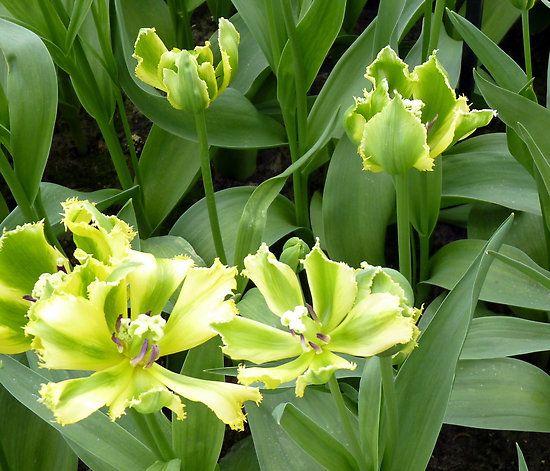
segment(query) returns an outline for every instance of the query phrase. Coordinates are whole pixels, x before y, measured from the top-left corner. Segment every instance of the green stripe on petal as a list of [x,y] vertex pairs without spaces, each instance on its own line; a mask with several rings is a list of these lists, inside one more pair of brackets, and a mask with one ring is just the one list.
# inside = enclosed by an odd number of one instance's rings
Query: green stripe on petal
[[298,377],[296,381],[295,393],[297,397],[303,397],[304,392],[306,387],[311,384],[325,384],[336,371],[342,369],[355,370],[357,365],[348,361],[341,357],[329,351],[323,351],[321,354],[315,355],[309,367],[305,372],[305,373]]
[[87,417],[105,405],[115,402],[120,394],[126,390],[127,386],[132,380],[134,370],[126,361],[103,371],[97,372],[86,378],[71,379],[57,383],[43,384],[40,390],[41,397],[40,401],[52,411],[57,422],[63,425],[75,423]]
[[301,375],[309,366],[316,355],[313,351],[302,353],[298,358],[291,361],[275,367],[248,367],[240,366],[237,378],[241,384],[249,385],[255,383],[263,383],[266,389],[275,389],[280,385],[292,381]]
[[135,75],[141,80],[151,86],[161,90],[166,91],[165,86],[159,78],[158,70],[161,57],[167,50],[164,44],[157,34],[155,28],[142,28],[139,32],[134,47],[134,52],[132,56],[137,59],[138,63],[135,69]]
[[311,292],[314,311],[319,318],[325,332],[334,329],[343,319],[352,308],[357,294],[357,285],[355,277],[355,270],[344,263],[329,260],[320,248],[318,240],[316,245],[306,257],[303,263]]
[[362,357],[369,357],[383,352],[397,344],[404,344],[412,340],[414,328],[414,318],[403,316],[400,305],[401,301],[399,297],[383,293],[376,293],[366,297],[354,307],[343,322],[334,330],[329,332],[331,339],[326,348],[334,352],[340,352]]
[[227,87],[236,73],[238,68],[239,59],[238,52],[238,48],[240,40],[240,36],[233,24],[224,18],[219,18],[218,40],[221,56],[221,60],[216,69],[216,74],[218,77],[218,84],[219,90],[218,95],[222,93]]
[[207,84],[199,76],[197,60],[191,52],[184,50],[176,54],[175,61],[176,71],[169,69],[163,69],[163,82],[166,88],[168,101],[174,108],[188,112],[197,113],[207,108],[211,102],[208,93]]
[[174,392],[191,401],[203,403],[213,411],[219,419],[235,430],[243,430],[246,418],[242,409],[245,401],[252,401],[257,404],[261,401],[262,397],[258,389],[234,384],[193,378],[174,373],[155,363],[150,370],[150,374]]
[[9,328],[1,324],[2,320],[0,318],[0,353],[9,355],[13,354],[22,353],[30,349],[31,343],[31,339],[24,335],[23,325],[20,329],[16,330]]
[[294,271],[287,265],[278,261],[274,255],[270,252],[266,244],[262,244],[256,254],[247,256],[244,260],[245,269],[242,274],[251,279],[263,295],[271,311],[279,317],[286,311],[293,311],[296,306],[304,306],[304,301],[299,281]]
[[191,258],[183,257],[178,257],[171,259],[157,258],[151,254],[132,251],[130,258],[133,263],[138,261],[139,265],[129,272],[126,279],[129,284],[131,313],[132,320],[136,318],[139,314],[151,311],[151,315],[160,314],[171,296],[179,286],[194,263]]
[[224,345],[223,352],[234,359],[251,361],[257,364],[294,357],[302,353],[300,338],[279,329],[245,318],[236,316],[230,322],[222,323],[213,323],[212,328],[221,335]]
[[42,366],[53,369],[90,370],[100,370],[111,366],[119,362],[122,358],[111,338],[111,333],[108,328],[103,311],[87,299],[68,295],[58,295],[33,304],[29,311],[29,322],[25,330],[27,334],[33,335],[32,347],[36,350],[40,358]]
[[402,99],[398,94],[384,109],[367,122],[364,128],[363,139],[359,148],[359,152],[363,159],[364,170],[377,171],[383,170],[392,175],[402,174],[414,167],[420,170],[430,170],[433,166],[433,160],[430,156],[430,150],[427,143],[427,135],[426,128],[422,123],[417,113],[418,109],[417,103]]
[[189,270],[183,284],[177,301],[170,315],[165,328],[165,336],[160,340],[159,345],[162,355],[187,350],[202,343],[216,335],[215,331],[209,326],[213,322],[227,322],[235,316],[237,310],[233,300],[224,300],[227,296],[231,295],[236,286],[236,268],[224,266],[217,258],[211,267],[194,267]]

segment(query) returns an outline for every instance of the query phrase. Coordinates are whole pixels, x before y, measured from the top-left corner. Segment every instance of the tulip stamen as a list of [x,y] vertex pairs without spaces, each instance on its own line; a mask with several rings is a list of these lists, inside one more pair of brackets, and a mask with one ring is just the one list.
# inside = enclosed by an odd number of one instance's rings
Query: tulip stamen
[[131,359],[130,364],[133,366],[135,366],[141,362],[144,358],[146,354],[149,347],[149,340],[145,339],[142,345],[140,352],[135,357]]

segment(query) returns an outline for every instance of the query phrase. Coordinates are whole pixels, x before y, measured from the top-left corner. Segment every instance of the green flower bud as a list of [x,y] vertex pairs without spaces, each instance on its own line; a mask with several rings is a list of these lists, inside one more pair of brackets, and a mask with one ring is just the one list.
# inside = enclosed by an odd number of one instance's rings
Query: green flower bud
[[529,10],[534,6],[535,0],[509,0],[510,3],[516,8],[522,11]]
[[174,108],[194,113],[204,110],[225,90],[236,73],[238,66],[238,47],[240,39],[240,35],[228,20],[221,17],[219,21],[218,40],[221,60],[215,65],[210,42],[206,41],[205,46],[198,46],[191,50],[180,50],[176,48],[168,50],[153,28],[142,28],[135,43],[133,57],[137,59],[138,63],[135,70],[136,76],[149,85],[166,93],[167,100]]
[[282,253],[280,257],[280,261],[288,265],[296,272],[300,271],[301,268],[299,262],[309,253],[310,249],[308,245],[304,241],[297,237],[293,237],[287,241],[284,245]]

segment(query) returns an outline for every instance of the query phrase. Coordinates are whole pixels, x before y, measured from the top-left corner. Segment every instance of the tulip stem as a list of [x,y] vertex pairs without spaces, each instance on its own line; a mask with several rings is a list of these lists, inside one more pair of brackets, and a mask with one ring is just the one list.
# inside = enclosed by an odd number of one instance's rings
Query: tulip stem
[[424,62],[428,59],[429,51],[428,53],[431,32],[432,6],[433,0],[424,0],[424,21],[422,37],[422,62]]
[[350,414],[344,401],[336,376],[333,374],[328,381],[328,385],[332,396],[336,405],[340,418],[342,424],[348,437],[353,453],[361,471],[363,471],[367,469],[366,461],[361,449],[358,439],[357,433],[350,419]]
[[432,53],[437,47],[439,39],[442,24],[443,20],[443,16],[446,2],[445,0],[436,0],[436,4],[433,21],[432,26],[431,24],[430,38],[428,50],[428,55]]
[[397,436],[398,420],[398,415],[396,395],[395,391],[394,374],[392,363],[392,355],[380,357],[380,365],[383,391],[384,405],[384,420],[386,435],[384,453],[384,457],[391,460],[393,455],[393,450]]
[[409,283],[412,283],[411,255],[410,232],[409,207],[409,200],[408,177],[408,173],[404,173],[394,176],[394,182],[396,193],[397,219],[398,243],[399,265],[399,270]]
[[222,239],[214,192],[210,162],[210,158],[206,125],[204,111],[195,113],[195,120],[196,130],[198,138],[202,177],[206,200],[211,230],[216,253],[223,264],[227,263],[227,261]]
[[529,10],[525,9],[521,11],[523,39],[524,55],[526,73],[528,82],[532,80],[532,69],[531,52],[530,39],[529,16]]

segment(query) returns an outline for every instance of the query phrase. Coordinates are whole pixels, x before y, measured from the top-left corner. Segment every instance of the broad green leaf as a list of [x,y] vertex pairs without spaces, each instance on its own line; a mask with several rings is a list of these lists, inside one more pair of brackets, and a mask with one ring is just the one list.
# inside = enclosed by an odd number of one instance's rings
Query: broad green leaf
[[[45,211],[49,221],[57,232],[61,232],[64,230],[61,226],[61,202],[74,197],[96,203],[99,210],[103,210],[113,204],[120,204],[125,202],[130,197],[131,191],[122,192],[117,189],[106,189],[89,192],[82,192],[74,190],[53,183],[45,182],[40,183],[40,192]],[[20,211],[17,207],[0,225],[0,229],[10,230],[26,221]]]
[[444,205],[478,201],[494,203],[508,208],[540,215],[541,213],[536,184],[532,177],[512,156],[508,151],[504,153],[484,150],[476,151],[475,148],[465,153],[451,153],[443,156],[444,164],[442,197]]
[[[129,224],[134,230],[138,231],[138,225],[135,211],[132,199],[129,199],[123,206],[117,214],[117,217],[122,220]],[[131,241],[131,248],[135,250],[140,250],[140,240],[139,235]]]
[[[529,277],[499,260],[495,260],[490,269],[485,280],[479,298],[485,301],[540,310],[547,310],[550,303],[550,291],[539,283],[535,282]],[[485,243],[481,240],[467,239],[453,242],[445,246],[431,258],[431,276],[426,282],[450,290],[456,285]],[[520,250],[511,246],[503,246],[500,253],[537,270],[538,265]]]
[[472,320],[460,357],[463,360],[472,360],[496,358],[518,355],[540,351],[550,350],[550,324],[532,321],[521,318],[498,316],[476,318]]
[[197,143],[182,138],[168,132],[153,124],[140,157],[139,166],[142,178],[142,190],[146,215],[153,231],[158,227],[174,208],[180,199],[189,191],[196,180],[200,167],[200,158]]
[[401,16],[407,0],[398,0],[393,2],[384,1],[380,2],[378,13],[376,19],[374,39],[372,52],[375,57],[383,47],[390,45],[392,49],[397,50],[399,38],[398,25],[398,21]]
[[353,457],[348,451],[344,445],[338,441],[328,432],[316,423],[316,421],[309,417],[298,409],[292,403],[282,403],[274,409],[273,414],[276,421],[296,444],[297,444],[320,464],[330,471],[350,470],[357,469],[357,465]]
[[159,236],[141,240],[141,250],[145,252],[152,253],[155,257],[164,258],[171,258],[180,255],[185,255],[191,257],[197,266],[205,266],[204,262],[196,253],[191,244],[181,237],[177,236],[165,235],[167,236]]
[[250,435],[242,439],[235,444],[230,449],[219,462],[220,470],[223,471],[260,471],[260,470],[252,438]]
[[518,64],[512,59],[497,45],[494,42],[467,20],[456,13],[452,11],[448,11],[448,16],[458,32],[473,51],[478,59],[487,69],[495,79],[500,86],[508,90],[518,92],[526,85],[527,81],[526,75]]
[[168,462],[164,462],[158,461],[149,466],[146,471],[180,471],[181,467],[181,459],[173,459]]
[[518,443],[516,443],[516,447],[518,459],[518,471],[528,471],[527,463],[526,462],[524,456]]
[[271,412],[280,404],[290,402],[303,413],[313,419],[317,424],[328,432],[337,440],[342,443],[347,442],[345,433],[341,426],[340,421],[334,418],[339,416],[331,396],[326,392],[313,387],[307,390],[304,398],[295,398],[294,389],[279,389],[271,391],[266,390],[262,391],[264,397],[260,408],[253,405],[246,407],[250,427],[260,467],[264,471],[288,471],[290,462],[293,470],[324,470],[321,466],[291,440],[281,427],[277,424]]
[[500,0],[485,0],[483,6],[482,31],[493,41],[498,44],[518,19],[521,15],[520,11],[513,6],[511,2],[503,2]]
[[398,408],[398,436],[399,452],[392,458],[386,469],[398,471],[425,470],[438,436],[452,389],[455,369],[483,282],[493,258],[486,254],[487,249],[498,250],[512,221],[511,216],[497,231],[492,238],[477,251],[466,271],[454,288],[440,305],[431,321],[418,340],[418,346],[405,361],[398,373],[395,384]]
[[339,142],[330,163],[323,195],[323,223],[325,239],[323,243],[332,259],[344,261],[352,266],[358,266],[363,260],[375,265],[384,265],[384,257],[386,229],[394,212],[395,193],[391,177],[384,173],[363,172],[360,158],[355,147],[345,136]]
[[7,86],[7,96],[9,108],[10,141],[8,150],[13,158],[15,174],[22,186],[28,199],[32,203],[36,197],[50,149],[57,109],[57,80],[54,65],[48,51],[38,36],[28,30],[8,21],[0,19],[0,49],[4,56],[8,65]]
[[479,428],[505,430],[517,430],[550,433],[550,377],[543,371],[533,365],[516,359],[505,358],[482,360],[464,360],[459,362],[451,396],[445,417],[446,423]]
[[[137,62],[132,57],[133,43],[141,26],[158,26],[154,24],[141,25],[142,19],[124,15],[133,8],[133,2],[126,0],[116,0],[117,22],[116,49],[118,63],[122,64],[120,72],[120,82],[125,92],[138,109],[157,125],[169,132],[185,139],[197,140],[193,114],[174,109],[162,95],[135,77],[134,70]],[[222,147],[239,148],[250,148],[278,146],[285,142],[286,136],[283,128],[277,121],[260,113],[242,93],[229,87],[207,110],[205,114],[210,144]]]
[[[221,450],[224,436],[225,426],[208,407],[201,403],[188,401],[186,405],[187,418],[183,421],[173,420],[172,425],[173,446],[177,455],[181,460],[183,469],[198,469],[206,471],[214,470]],[[223,354],[220,347],[220,339],[217,337],[190,350],[187,354],[181,373],[188,376],[215,381],[223,381],[225,377],[207,372],[205,370],[223,366]]]
[[[170,231],[170,235],[181,236],[191,244],[201,258],[208,264],[212,263],[216,255],[212,238],[207,214],[206,201],[202,199],[185,212],[174,225]],[[234,249],[238,231],[239,223],[246,205],[255,188],[251,187],[233,187],[219,192],[215,194],[224,244],[229,264],[234,260]],[[271,244],[288,234],[297,228],[294,221],[294,209],[292,203],[283,196],[278,196],[270,207],[267,213],[267,220],[262,238],[266,243]]]
[[238,304],[239,314],[244,317],[257,321],[275,328],[283,328],[279,318],[272,313],[267,304],[264,297],[261,293],[258,288],[252,288],[246,292]]
[[326,249],[325,244],[325,234],[323,222],[322,197],[321,193],[317,190],[313,195],[310,202],[310,213],[311,225],[313,233],[315,237],[320,239],[320,244],[324,251]]
[[51,411],[44,405],[38,402],[38,391],[41,384],[47,382],[46,378],[34,372],[9,356],[2,355],[0,369],[0,383],[18,400],[47,423],[78,445],[120,471],[135,471],[151,464],[155,461],[155,457],[151,450],[120,426],[112,422],[102,412],[97,412],[88,418],[76,424],[63,427],[54,421]]
[[40,470],[49,470],[70,471],[76,469],[77,463],[76,457],[60,434],[31,412],[8,393],[4,388],[0,386],[0,428],[3,432],[0,436],[0,446],[4,451],[5,457],[9,466],[9,470],[25,471]]

